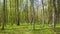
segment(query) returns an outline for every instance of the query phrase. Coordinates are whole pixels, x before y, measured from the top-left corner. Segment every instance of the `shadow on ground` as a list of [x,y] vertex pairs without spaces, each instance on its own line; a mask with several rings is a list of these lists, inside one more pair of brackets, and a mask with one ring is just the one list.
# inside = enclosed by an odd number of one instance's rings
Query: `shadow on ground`
[[57,34],[60,34],[60,28],[56,28],[55,31]]

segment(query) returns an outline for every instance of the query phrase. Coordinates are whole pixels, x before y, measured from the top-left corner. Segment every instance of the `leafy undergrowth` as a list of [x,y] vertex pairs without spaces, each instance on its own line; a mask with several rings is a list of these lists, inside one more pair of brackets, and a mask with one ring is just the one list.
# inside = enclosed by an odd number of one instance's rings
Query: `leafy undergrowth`
[[0,34],[60,34],[59,31],[60,33],[60,28],[58,26],[55,30],[55,31],[51,28],[52,27],[46,24],[43,26],[40,24],[41,25],[35,24],[35,29],[33,31],[32,26],[31,24],[24,23],[26,24],[22,24],[19,26],[15,25],[17,24],[11,25],[7,25],[5,26],[5,30],[1,30],[1,26],[0,29]]

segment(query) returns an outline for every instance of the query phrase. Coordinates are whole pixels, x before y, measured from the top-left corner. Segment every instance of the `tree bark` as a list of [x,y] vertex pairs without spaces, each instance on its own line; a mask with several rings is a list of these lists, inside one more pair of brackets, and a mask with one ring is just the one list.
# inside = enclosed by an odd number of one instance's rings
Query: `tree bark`
[[18,2],[20,1],[16,0],[17,9],[18,15],[18,20],[17,25],[20,25],[20,16],[19,7],[19,3]]
[[56,7],[55,0],[53,0],[53,4],[52,13],[52,25],[53,29],[55,29],[56,23],[56,16],[55,11],[56,13]]
[[32,28],[34,31],[35,27],[35,17],[34,6],[34,0],[30,0],[31,4],[31,8],[30,6],[31,12],[31,20]]
[[43,0],[42,1],[42,25],[44,25],[44,5]]
[[5,0],[3,2],[3,21],[2,25],[2,29],[3,31],[5,26],[6,20],[6,16],[5,12],[6,14],[5,7]]

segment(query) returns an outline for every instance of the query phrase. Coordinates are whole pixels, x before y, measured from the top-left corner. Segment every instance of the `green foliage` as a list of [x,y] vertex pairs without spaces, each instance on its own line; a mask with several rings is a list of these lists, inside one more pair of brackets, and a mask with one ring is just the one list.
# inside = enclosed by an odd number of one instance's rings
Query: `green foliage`
[[[0,30],[0,34],[50,34],[59,33],[60,32],[59,29],[60,27],[57,26],[60,26],[60,25],[57,24],[55,33],[52,28],[50,28],[52,27],[47,24],[45,24],[43,28],[41,25],[42,24],[35,24],[35,30],[32,30],[32,28],[31,24],[23,23],[22,22],[20,26],[16,26],[16,24],[12,25],[12,26],[9,24],[8,23],[5,27],[5,30],[1,31],[3,30]],[[50,23],[50,25],[51,25],[51,24]],[[48,25],[48,26],[47,27],[47,25]],[[1,28],[1,27],[0,26],[0,28]]]

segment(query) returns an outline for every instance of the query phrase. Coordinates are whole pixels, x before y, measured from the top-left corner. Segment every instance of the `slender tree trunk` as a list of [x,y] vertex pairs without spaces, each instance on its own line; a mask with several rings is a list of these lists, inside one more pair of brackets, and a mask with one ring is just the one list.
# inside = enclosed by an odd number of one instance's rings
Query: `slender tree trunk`
[[53,29],[55,29],[56,21],[56,17],[55,13],[56,11],[56,7],[55,0],[53,0],[53,4],[52,13],[52,25]]
[[27,1],[27,24],[29,22],[28,15],[28,0]]
[[26,0],[26,3],[24,11],[25,10],[24,14],[25,12],[25,19],[28,24],[29,19],[28,21],[28,0]]
[[43,0],[42,1],[42,25],[44,25],[44,5]]
[[20,1],[16,0],[17,4],[16,3],[17,7],[18,16],[18,20],[17,25],[20,25],[20,17],[19,6],[19,2]]
[[47,24],[48,23],[49,25],[50,21],[49,23],[49,15],[50,15],[49,11],[50,13],[49,8],[50,3],[49,2],[51,1],[48,0],[48,12],[49,10],[48,15],[49,13],[48,18]]
[[30,0],[31,4],[31,8],[30,6],[31,10],[31,20],[32,28],[34,31],[35,27],[35,17],[34,6],[34,0]]
[[2,30],[4,30],[4,27],[6,22],[6,18],[5,11],[6,13],[5,8],[5,0],[3,2],[3,21],[2,26]]

